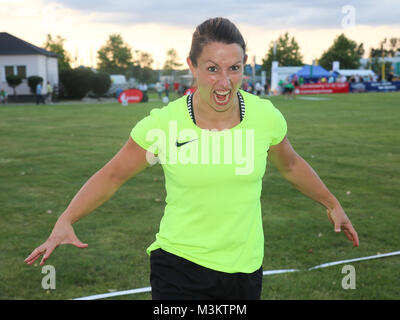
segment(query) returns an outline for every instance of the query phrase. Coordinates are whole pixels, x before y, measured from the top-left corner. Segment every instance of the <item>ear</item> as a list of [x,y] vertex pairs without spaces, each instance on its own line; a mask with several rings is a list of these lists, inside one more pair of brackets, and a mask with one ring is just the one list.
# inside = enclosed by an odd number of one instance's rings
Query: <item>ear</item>
[[195,76],[195,71],[196,67],[194,66],[192,61],[191,61],[190,57],[186,57],[188,58],[186,60],[190,70],[193,76]]
[[246,54],[245,53],[243,60],[243,65],[245,65],[248,59],[248,55]]

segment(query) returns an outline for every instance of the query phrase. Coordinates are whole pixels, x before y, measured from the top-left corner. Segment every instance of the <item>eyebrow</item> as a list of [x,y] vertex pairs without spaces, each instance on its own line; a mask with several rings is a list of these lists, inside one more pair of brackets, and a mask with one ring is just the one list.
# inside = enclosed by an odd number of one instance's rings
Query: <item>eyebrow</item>
[[[216,65],[217,66],[219,66],[217,63],[209,59],[208,58],[207,62],[210,62]],[[238,63],[242,63],[242,60],[240,60],[238,61],[233,64],[232,65],[232,66],[238,64]]]

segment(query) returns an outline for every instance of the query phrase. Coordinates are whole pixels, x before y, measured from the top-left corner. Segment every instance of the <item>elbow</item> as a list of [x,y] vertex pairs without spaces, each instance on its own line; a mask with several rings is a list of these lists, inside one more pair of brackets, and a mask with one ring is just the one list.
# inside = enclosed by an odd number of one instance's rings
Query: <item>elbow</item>
[[301,161],[305,161],[296,153],[289,159],[288,159],[280,169],[281,175],[288,179],[296,170],[296,169]]
[[103,181],[104,184],[110,186],[114,187],[118,187],[124,183],[124,181],[120,174],[119,174],[117,170],[114,170],[106,165],[96,173],[97,178],[98,176],[99,181]]

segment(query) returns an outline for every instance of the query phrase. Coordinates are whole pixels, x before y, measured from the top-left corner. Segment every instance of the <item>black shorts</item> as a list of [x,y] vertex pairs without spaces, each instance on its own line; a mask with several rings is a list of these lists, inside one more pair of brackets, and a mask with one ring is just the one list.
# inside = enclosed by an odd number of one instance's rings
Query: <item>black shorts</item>
[[217,271],[204,267],[160,249],[151,252],[150,259],[151,272],[150,279],[152,290],[152,300],[260,300],[263,274],[262,267],[253,273],[228,273]]

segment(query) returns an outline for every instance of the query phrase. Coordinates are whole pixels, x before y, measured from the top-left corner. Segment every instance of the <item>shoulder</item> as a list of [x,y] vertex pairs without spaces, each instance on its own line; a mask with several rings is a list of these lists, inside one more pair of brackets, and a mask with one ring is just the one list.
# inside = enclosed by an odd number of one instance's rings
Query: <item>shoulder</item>
[[268,115],[274,114],[278,111],[279,113],[279,110],[275,107],[271,101],[267,99],[261,98],[259,96],[240,90],[240,92],[243,97],[245,104],[246,108],[250,108],[255,111],[256,114],[261,115],[270,116]]
[[150,111],[150,115],[159,118],[159,120],[169,120],[177,117],[187,105],[187,96],[183,96],[181,97],[168,103],[167,105],[160,108],[155,108]]
[[271,101],[267,99],[263,99],[256,95],[241,91],[241,93],[245,102],[246,110],[249,110],[250,121],[251,125],[260,128],[267,131],[271,136],[271,144],[273,145],[279,143],[284,137],[287,131],[287,125],[286,120],[283,115],[279,109],[275,107]]

